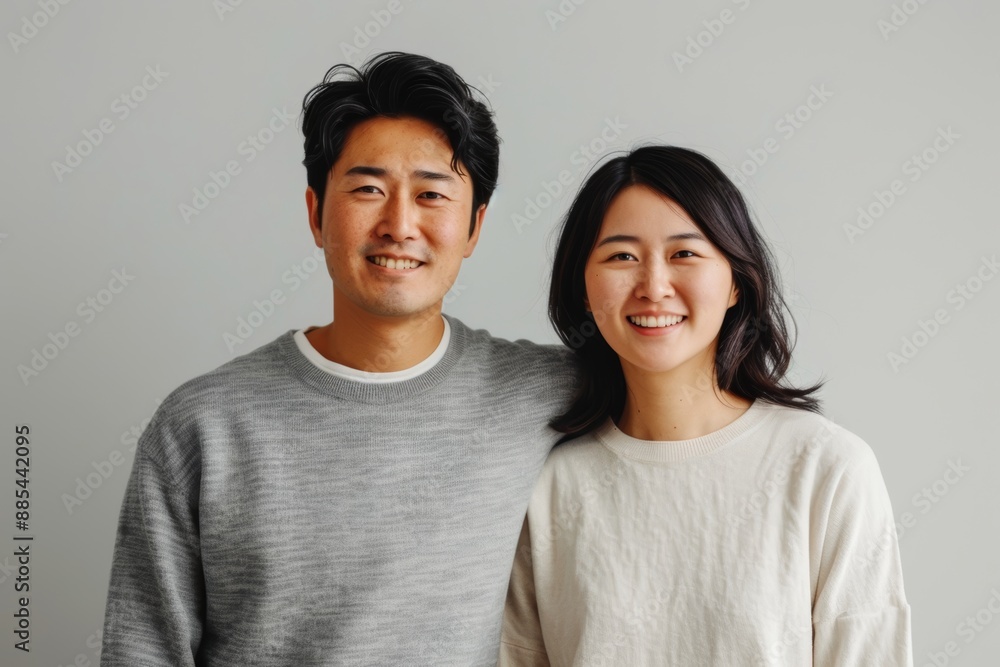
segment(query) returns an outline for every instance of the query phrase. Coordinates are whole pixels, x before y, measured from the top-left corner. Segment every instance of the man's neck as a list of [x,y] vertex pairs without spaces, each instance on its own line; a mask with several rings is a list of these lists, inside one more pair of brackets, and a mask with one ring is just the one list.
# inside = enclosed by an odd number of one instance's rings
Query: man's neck
[[358,316],[354,314],[335,314],[335,321],[305,334],[312,346],[324,357],[342,365],[368,372],[388,372],[404,370],[413,367],[431,355],[440,343],[444,332],[444,322],[439,308],[410,317],[398,317]]

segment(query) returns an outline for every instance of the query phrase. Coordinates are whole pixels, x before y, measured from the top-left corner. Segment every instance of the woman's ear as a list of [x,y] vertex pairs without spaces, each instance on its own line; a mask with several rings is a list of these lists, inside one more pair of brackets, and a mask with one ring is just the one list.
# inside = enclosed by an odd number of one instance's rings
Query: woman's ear
[[734,284],[731,293],[730,299],[728,304],[728,308],[734,306],[739,300],[739,288]]

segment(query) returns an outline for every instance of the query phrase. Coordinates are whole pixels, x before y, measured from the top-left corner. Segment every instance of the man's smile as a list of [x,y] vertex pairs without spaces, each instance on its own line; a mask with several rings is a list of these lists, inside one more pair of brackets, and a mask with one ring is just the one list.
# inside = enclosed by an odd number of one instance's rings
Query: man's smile
[[411,270],[419,267],[424,264],[416,259],[404,258],[395,258],[382,255],[365,257],[369,262],[385,268],[397,270]]

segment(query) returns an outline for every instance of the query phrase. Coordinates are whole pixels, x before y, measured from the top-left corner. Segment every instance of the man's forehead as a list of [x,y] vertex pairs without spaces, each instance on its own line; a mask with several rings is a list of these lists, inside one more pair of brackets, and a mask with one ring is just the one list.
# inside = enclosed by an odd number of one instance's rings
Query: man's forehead
[[343,150],[332,171],[347,175],[363,175],[389,177],[409,176],[429,180],[467,180],[462,171],[457,171],[452,167],[453,154],[452,147],[443,130],[426,121],[410,117],[398,118],[377,117],[358,123],[347,135]]
[[441,155],[450,158],[453,151],[446,133],[440,128],[427,121],[409,117],[397,118],[375,117],[359,123],[348,132],[345,142],[345,150],[378,150],[399,153],[407,153],[417,150],[432,155]]

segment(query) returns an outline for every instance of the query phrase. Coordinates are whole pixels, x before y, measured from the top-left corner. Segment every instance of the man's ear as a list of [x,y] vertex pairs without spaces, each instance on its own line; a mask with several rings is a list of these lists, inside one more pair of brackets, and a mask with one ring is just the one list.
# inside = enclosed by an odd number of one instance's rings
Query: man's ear
[[474,214],[474,221],[472,224],[472,230],[463,257],[467,258],[471,256],[477,244],[486,213],[487,205],[482,203]]
[[320,210],[320,203],[317,195],[311,187],[307,187],[305,194],[310,227],[317,247],[323,247],[321,227],[322,219],[322,211]]

